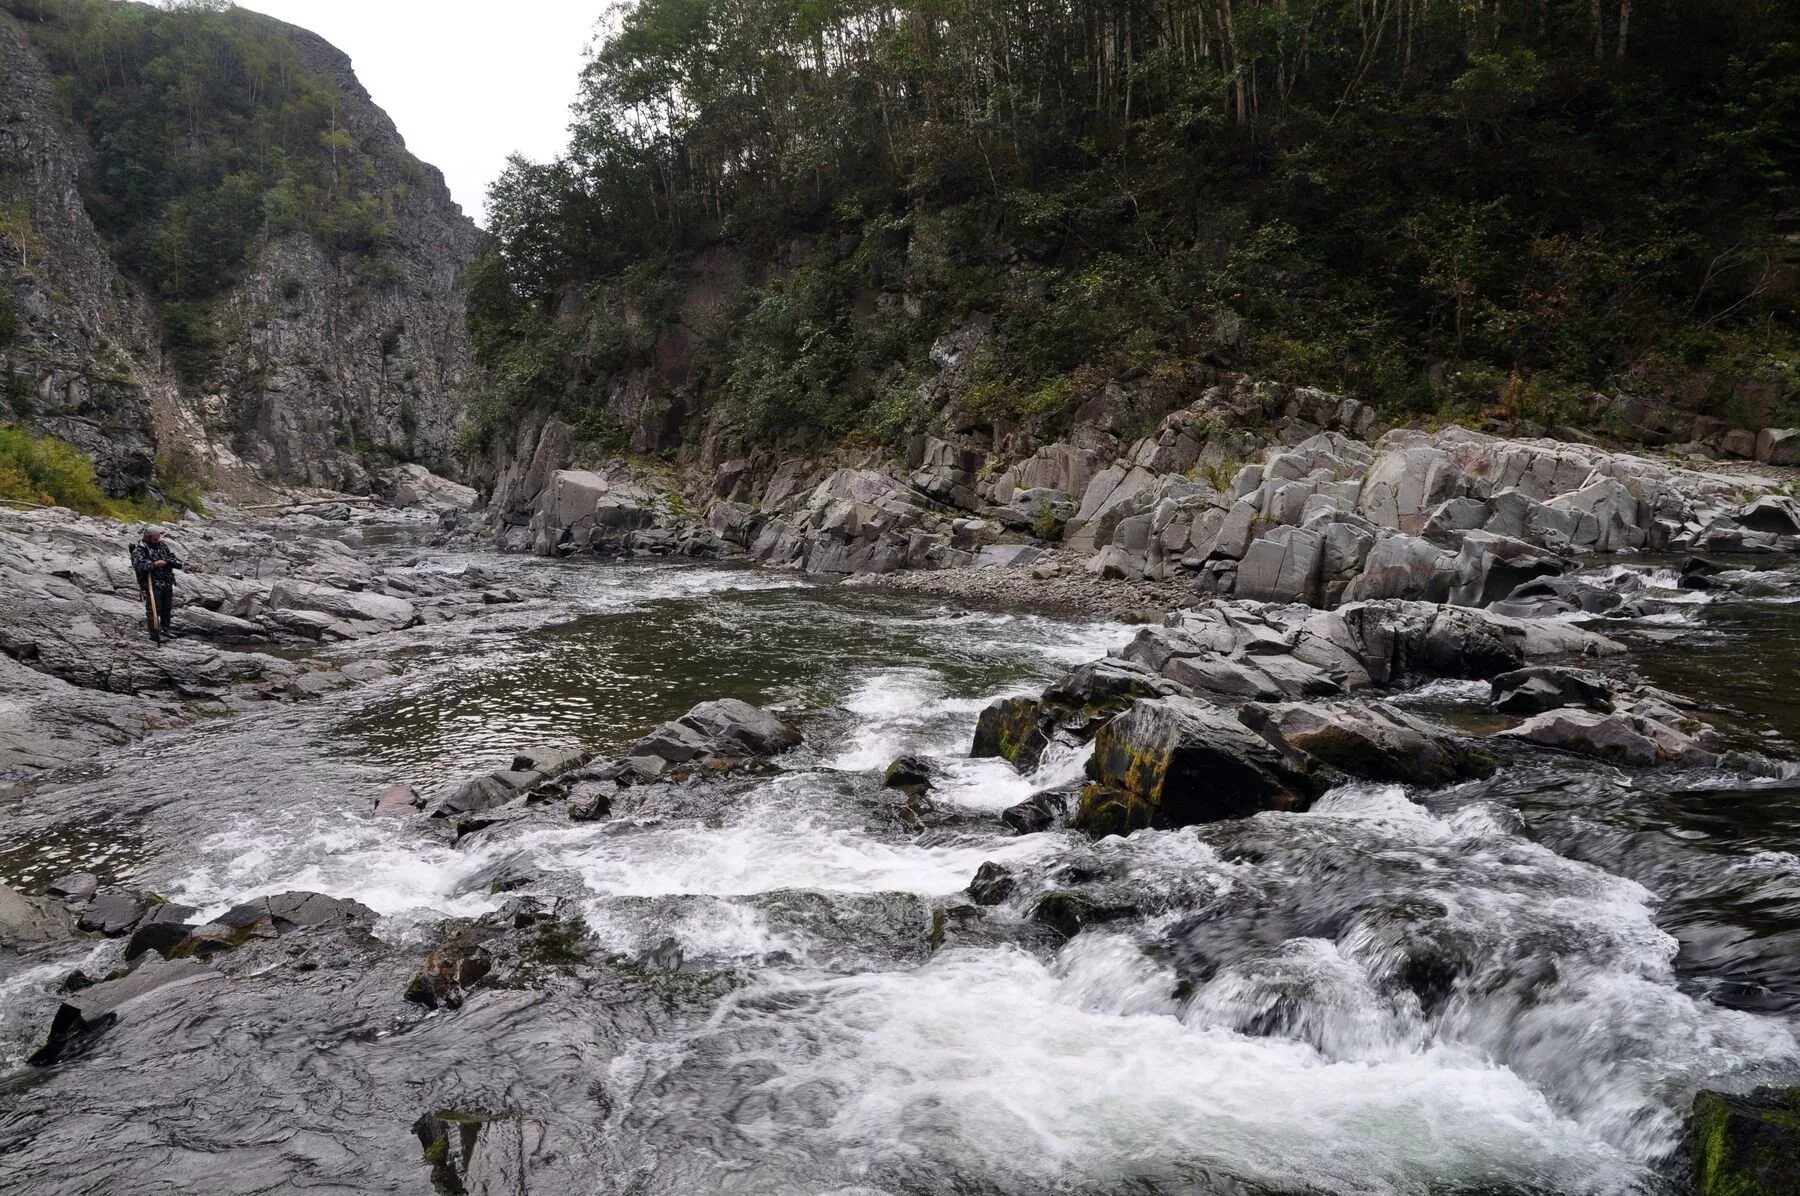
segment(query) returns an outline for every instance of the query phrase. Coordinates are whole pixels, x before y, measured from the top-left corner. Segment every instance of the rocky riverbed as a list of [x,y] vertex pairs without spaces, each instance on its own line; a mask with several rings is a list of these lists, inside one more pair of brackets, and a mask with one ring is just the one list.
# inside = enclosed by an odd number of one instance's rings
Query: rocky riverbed
[[932,572],[967,592],[823,584],[797,572],[689,561],[588,562],[478,551],[440,513],[332,512],[174,528],[192,633],[159,649],[140,640],[120,528],[57,513],[0,514],[7,772],[0,858],[0,1150],[27,1192],[354,1191],[1538,1193],[1785,1189],[1784,1109],[1800,1079],[1800,822],[1793,817],[1800,706],[1785,681],[1800,656],[1800,572],[1786,555],[1593,558],[1518,583],[1484,608],[1378,595],[1320,609],[1106,579],[1069,554],[1038,560],[1042,594],[987,583],[1031,568]]

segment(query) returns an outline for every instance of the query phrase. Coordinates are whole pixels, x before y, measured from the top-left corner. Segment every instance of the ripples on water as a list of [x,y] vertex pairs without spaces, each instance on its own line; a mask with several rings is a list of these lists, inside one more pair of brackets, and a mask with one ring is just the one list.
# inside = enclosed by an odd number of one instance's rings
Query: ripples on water
[[[530,869],[546,891],[574,897],[601,948],[629,959],[673,937],[695,971],[732,977],[690,1017],[621,991],[596,1006],[492,992],[393,1038],[380,1029],[402,981],[374,966],[335,1000],[233,1016],[226,1025],[297,1023],[286,1048],[311,1079],[207,1066],[219,1028],[206,1018],[173,1022],[39,1080],[38,1096],[81,1111],[0,1127],[0,1144],[34,1167],[27,1190],[76,1191],[109,1181],[91,1143],[149,1117],[163,1191],[197,1175],[183,1152],[205,1138],[216,1190],[264,1190],[267,1175],[310,1175],[363,1190],[424,1185],[409,1119],[453,1097],[505,1108],[539,1126],[546,1181],[601,1192],[1212,1192],[1481,1193],[1658,1191],[1695,1087],[1800,1078],[1800,816],[1790,788],[1728,776],[1635,775],[1552,757],[1432,794],[1354,785],[1309,812],[1090,843],[1062,833],[1006,837],[992,815],[1040,788],[1079,778],[1086,754],[1055,749],[1031,778],[964,755],[975,713],[995,694],[1025,692],[1127,640],[1129,628],[953,609],[924,600],[727,568],[565,566],[552,575],[570,620],[440,627],[410,648],[410,674],[316,706],[289,706],[153,741],[116,771],[25,800],[0,845],[0,871],[33,881],[83,860],[208,910],[288,887],[355,897],[382,913],[381,935],[407,945],[441,919],[492,910],[495,868]],[[844,712],[773,776],[723,785],[705,809],[674,807],[587,824],[547,823],[458,850],[362,812],[379,786],[400,779],[427,789],[543,741],[614,750],[656,723],[717,695]],[[1675,613],[1694,634],[1674,643],[1640,623],[1631,668],[1717,706],[1746,742],[1792,741],[1800,720],[1786,677],[1800,661],[1800,616],[1783,602],[1685,602]],[[932,911],[991,859],[1013,868],[1020,887],[990,915],[1001,933],[924,945]],[[878,773],[903,751],[937,756],[946,773],[932,799],[959,819],[915,837],[893,822]],[[49,987],[73,962],[19,968],[0,960],[0,1046],[14,1063],[41,1026]],[[1055,946],[1029,918],[1042,893],[1072,886],[1139,911]],[[1483,687],[1444,682],[1403,699],[1470,728],[1490,724]],[[261,1149],[271,1106],[308,1109],[309,1146]],[[200,1083],[219,1090],[211,1131],[153,1109]],[[257,1158],[262,1178],[231,1169]]]

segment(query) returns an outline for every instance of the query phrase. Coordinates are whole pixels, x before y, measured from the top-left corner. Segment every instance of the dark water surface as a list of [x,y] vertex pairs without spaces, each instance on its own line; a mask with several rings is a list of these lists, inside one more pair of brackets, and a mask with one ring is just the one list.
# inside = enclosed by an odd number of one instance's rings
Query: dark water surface
[[[1523,758],[1490,780],[1423,794],[1370,785],[1334,791],[1313,812],[1089,843],[1061,832],[1011,838],[993,816],[1040,787],[1080,775],[1080,752],[1054,752],[1033,778],[962,756],[980,706],[1124,644],[1130,628],[952,608],[930,600],[707,566],[589,567],[506,560],[494,566],[553,592],[553,608],[418,631],[392,652],[408,671],[392,681],[157,738],[88,776],[16,795],[0,828],[0,877],[31,888],[79,864],[212,911],[248,896],[298,887],[359,899],[382,915],[377,941],[322,957],[305,982],[243,974],[123,1022],[84,1057],[49,1070],[22,1068],[70,966],[106,971],[117,944],[0,961],[0,1187],[23,1192],[432,1191],[413,1121],[450,1109],[482,1118],[489,1190],[618,1193],[1474,1193],[1681,1192],[1681,1116],[1697,1087],[1800,1080],[1800,797],[1791,783],[1725,773],[1634,773],[1551,755]],[[366,811],[372,794],[397,779],[429,789],[545,741],[611,750],[703,699],[724,696],[836,713],[771,777],[723,784],[653,811],[581,825],[551,816],[458,847]],[[1617,667],[1704,703],[1738,743],[1784,755],[1800,738],[1800,613],[1791,576],[1772,574],[1756,599],[1684,602],[1649,620],[1604,626],[1634,648]],[[435,925],[496,909],[499,869],[535,875],[530,891],[563,898],[591,934],[589,966],[425,1017],[398,999]],[[940,758],[942,825],[914,834],[895,820],[879,771],[902,751]],[[1019,887],[981,923],[955,922],[932,951],[933,917],[988,859],[1013,868]],[[1061,944],[1029,920],[1042,893],[1073,886],[1126,912]],[[1483,687],[1445,685],[1404,699],[1469,727],[1491,727]],[[686,961],[674,974],[640,964],[671,937]]]

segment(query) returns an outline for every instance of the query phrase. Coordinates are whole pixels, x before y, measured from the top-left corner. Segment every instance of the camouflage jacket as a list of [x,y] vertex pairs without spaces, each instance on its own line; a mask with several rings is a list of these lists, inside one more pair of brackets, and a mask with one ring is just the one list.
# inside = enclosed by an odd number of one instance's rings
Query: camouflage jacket
[[[166,564],[170,570],[183,568],[183,563],[166,543],[153,547],[140,541],[130,547],[131,562],[140,587],[146,584],[158,564]],[[165,573],[157,579],[161,583],[173,581],[169,574]]]

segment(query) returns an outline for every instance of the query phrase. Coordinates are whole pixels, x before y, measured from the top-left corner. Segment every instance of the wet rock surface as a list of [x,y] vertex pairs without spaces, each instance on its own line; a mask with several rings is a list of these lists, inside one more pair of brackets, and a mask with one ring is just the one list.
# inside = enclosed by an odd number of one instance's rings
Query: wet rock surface
[[[1781,765],[1800,720],[1760,705],[1706,679],[1747,643],[1776,643],[1793,583],[1767,571],[1684,592],[1677,567],[1639,566],[1641,613],[1577,625],[1397,598],[1318,608],[1207,598],[1149,628],[1080,623],[701,567],[547,564],[569,582],[564,622],[428,623],[360,638],[353,651],[404,641],[395,684],[332,688],[128,746],[129,765],[25,788],[0,836],[0,873],[29,866],[0,922],[45,928],[32,942],[0,941],[0,1099],[10,1099],[0,1147],[45,1193],[91,1189],[258,1191],[274,1186],[662,1194],[841,1190],[973,1192],[1617,1191],[1686,1184],[1683,1133],[1694,1092],[1800,1074],[1791,903],[1780,857],[1800,845]],[[1624,718],[1657,758],[1623,765],[1516,735],[1537,717]],[[105,892],[141,915],[117,937],[75,925]],[[931,449],[918,466],[947,497],[978,469]],[[1601,569],[1561,576],[1621,594]],[[651,602],[618,602],[617,590],[654,584]],[[1495,709],[1517,692],[1544,711]],[[993,754],[967,754],[980,721]],[[426,817],[459,791],[472,805]]]
[[194,521],[170,530],[170,542],[187,563],[175,581],[174,639],[153,643],[127,554],[137,529],[60,510],[0,510],[0,683],[19,700],[0,712],[0,777],[29,775],[73,762],[161,729],[252,701],[314,698],[341,687],[394,675],[387,661],[354,656],[333,661],[328,649],[445,621],[491,613],[494,579],[477,566],[421,567],[418,552],[376,555],[355,550],[343,537],[367,528],[414,541],[436,534],[432,503],[423,499],[409,513],[364,510],[347,526],[306,511],[272,525]]
[[1699,1196],[1723,1196],[1728,1193],[1746,1196],[1767,1196],[1800,1188],[1800,1089],[1764,1088],[1742,1095],[1702,1092],[1695,1098],[1692,1121],[1694,1140],[1694,1181]]

